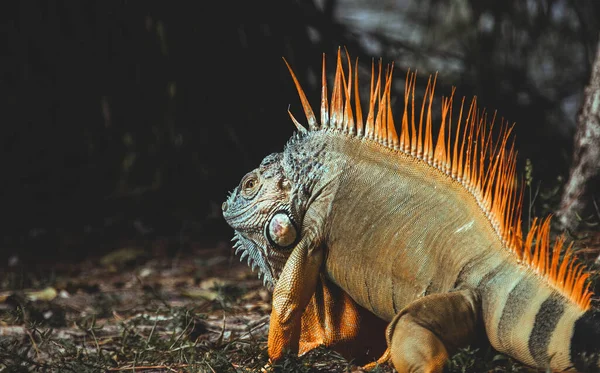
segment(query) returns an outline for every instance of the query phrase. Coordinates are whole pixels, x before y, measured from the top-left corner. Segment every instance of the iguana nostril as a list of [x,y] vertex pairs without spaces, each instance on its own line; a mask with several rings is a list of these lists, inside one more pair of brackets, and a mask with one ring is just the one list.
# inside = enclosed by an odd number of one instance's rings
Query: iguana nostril
[[226,201],[222,203],[222,211],[225,212],[227,211],[228,207],[228,205]]

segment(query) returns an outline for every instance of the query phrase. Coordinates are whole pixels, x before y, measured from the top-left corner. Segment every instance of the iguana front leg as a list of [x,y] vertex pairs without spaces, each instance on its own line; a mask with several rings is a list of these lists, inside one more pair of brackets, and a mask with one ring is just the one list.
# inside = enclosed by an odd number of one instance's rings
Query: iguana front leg
[[410,304],[397,314],[388,327],[386,338],[391,352],[390,356],[394,366],[399,373],[410,372],[436,373],[442,372],[450,353],[473,342],[478,335],[476,331],[480,313],[480,300],[475,292],[467,290],[448,293],[434,294],[418,299]]
[[274,361],[281,359],[286,351],[294,353],[298,352],[301,329],[301,316],[315,291],[321,265],[323,261],[323,254],[315,232],[307,232],[293,250],[284,267],[274,289],[268,341],[268,351],[270,359]]

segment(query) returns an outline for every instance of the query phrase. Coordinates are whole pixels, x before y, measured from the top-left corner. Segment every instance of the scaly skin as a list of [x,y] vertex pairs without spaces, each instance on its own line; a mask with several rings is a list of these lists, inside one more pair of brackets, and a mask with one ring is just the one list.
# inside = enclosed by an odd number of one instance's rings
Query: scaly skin
[[[351,358],[364,351],[382,352],[378,342],[383,336],[383,324],[372,315],[389,324],[385,336],[388,348],[380,362],[391,360],[398,372],[441,372],[450,354],[485,335],[495,348],[533,367],[562,371],[575,368],[582,371],[598,371],[600,346],[600,321],[594,310],[588,310],[544,276],[563,278],[542,262],[549,274],[537,271],[505,247],[506,242],[482,202],[457,178],[412,155],[392,149],[381,140],[357,136],[347,129],[319,130],[307,110],[311,131],[302,129],[290,140],[283,153],[268,156],[260,167],[247,175],[223,205],[224,217],[236,231],[237,247],[257,264],[268,285],[274,287],[268,346],[270,359],[277,361],[287,352],[304,353],[319,345],[332,346]],[[576,270],[564,275],[577,279]],[[337,113],[342,111],[338,100]]]

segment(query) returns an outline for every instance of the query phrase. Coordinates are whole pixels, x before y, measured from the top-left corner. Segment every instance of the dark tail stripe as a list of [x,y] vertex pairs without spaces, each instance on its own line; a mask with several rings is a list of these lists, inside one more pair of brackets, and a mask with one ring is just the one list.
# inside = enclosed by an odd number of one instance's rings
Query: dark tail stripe
[[598,363],[600,360],[600,340],[598,337],[600,334],[600,311],[588,311],[584,314],[576,321],[571,341],[571,360],[578,371],[593,372],[599,372]]
[[553,333],[558,323],[564,312],[564,298],[558,294],[554,292],[543,302],[535,317],[534,325],[530,335],[528,344],[530,352],[532,356],[539,366],[547,366],[549,363],[548,346]]
[[[504,341],[509,340],[510,336],[518,326],[518,321],[527,308],[529,303],[528,301],[535,292],[534,286],[528,276],[524,276],[517,284],[509,294],[502,313],[498,326],[498,337],[502,345],[504,345]],[[504,346],[504,347],[509,349],[514,346]]]

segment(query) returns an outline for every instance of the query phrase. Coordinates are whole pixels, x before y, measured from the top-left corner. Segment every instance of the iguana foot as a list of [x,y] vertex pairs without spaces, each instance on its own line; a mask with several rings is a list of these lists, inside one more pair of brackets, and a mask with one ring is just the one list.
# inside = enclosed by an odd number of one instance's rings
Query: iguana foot
[[381,365],[386,363],[390,361],[391,355],[390,350],[391,349],[387,348],[381,357],[375,361],[374,361],[363,366],[361,369],[368,371],[369,371]]

